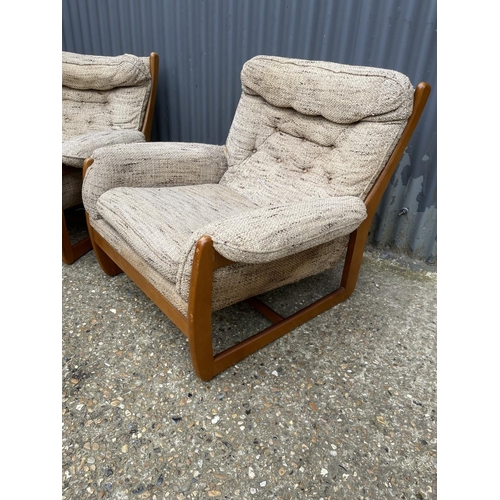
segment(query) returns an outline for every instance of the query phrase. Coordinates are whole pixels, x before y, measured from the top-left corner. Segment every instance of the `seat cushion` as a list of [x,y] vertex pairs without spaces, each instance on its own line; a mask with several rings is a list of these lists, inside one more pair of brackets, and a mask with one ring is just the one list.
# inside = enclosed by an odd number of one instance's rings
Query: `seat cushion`
[[90,157],[95,149],[102,147],[117,144],[123,144],[145,142],[145,136],[141,132],[134,130],[106,130],[104,131],[94,132],[76,136],[62,141],[62,164],[81,168],[85,159]]
[[150,265],[157,271],[175,284],[179,265],[185,257],[184,252],[186,244],[193,233],[207,224],[225,219],[248,210],[258,208],[254,203],[225,187],[217,184],[203,184],[187,186],[152,188],[138,188],[128,187],[114,188],[101,195],[97,203],[97,209],[102,218]]

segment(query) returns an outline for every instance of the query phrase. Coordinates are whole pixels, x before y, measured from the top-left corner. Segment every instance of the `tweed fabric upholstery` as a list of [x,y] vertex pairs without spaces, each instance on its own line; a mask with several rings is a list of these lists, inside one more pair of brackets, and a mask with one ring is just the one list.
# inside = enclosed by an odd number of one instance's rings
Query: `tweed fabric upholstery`
[[150,81],[149,58],[142,58],[129,54],[125,54],[118,56],[101,56],[80,54],[62,51],[62,85],[73,89],[86,90],[90,89],[102,91],[110,90],[119,87],[131,87],[141,85]]
[[334,123],[352,124],[364,120],[383,122],[408,119],[412,111],[413,91],[409,79],[399,72],[377,68],[354,66],[322,61],[297,60],[272,56],[257,56],[246,62],[241,73],[242,86],[245,93],[260,96],[272,105],[281,108],[291,108],[302,114],[312,116],[321,116]]
[[110,189],[118,187],[154,187],[217,183],[227,168],[227,163],[224,147],[214,145],[190,143],[146,143],[142,144],[112,146],[95,150],[92,156],[94,162],[88,170],[83,183],[83,198],[86,210],[91,218],[101,218],[96,206],[100,196]]
[[149,58],[141,58],[128,54],[116,57],[94,56],[62,52],[62,128],[63,140],[86,133],[110,129],[117,130],[141,130],[147,103],[151,89],[151,76],[149,70]]
[[114,229],[102,219],[94,220],[91,221],[91,226],[122,256],[143,276],[158,290],[160,294],[164,297],[179,311],[185,316],[187,316],[187,301],[183,300],[177,292],[175,284],[159,273],[142,258],[138,253],[134,251]]
[[236,262],[251,263],[261,263],[274,261],[303,251],[351,233],[356,229],[367,216],[366,207],[360,199],[355,197],[338,197],[333,198],[286,204],[269,208],[252,209],[203,226],[191,235],[189,245],[195,246],[199,238],[204,235],[211,237],[215,249],[223,256]]
[[62,176],[62,209],[64,210],[82,203],[81,187],[82,187],[82,171],[74,171],[66,174]]
[[[259,264],[236,264],[229,267],[220,268],[214,271],[213,288],[212,311],[216,311],[251,297],[300,280],[331,268],[338,262],[347,246],[348,237],[344,236],[335,240],[274,262]],[[176,284],[166,278],[153,267],[126,242],[103,218],[91,220],[91,226],[121,255],[142,275],[175,307],[187,318],[187,313],[190,282],[190,273],[180,273]],[[189,269],[192,264],[194,249],[189,256]]]
[[[62,51],[62,164],[81,168],[85,159],[89,157],[95,149],[111,144],[144,142],[145,138],[141,131],[152,82],[149,67],[149,58],[143,58],[128,54],[112,57],[76,54]],[[82,178],[76,172],[62,176],[62,201],[63,209],[69,208],[82,202]]]
[[364,199],[390,156],[405,127],[413,107],[413,89],[407,77],[395,71],[258,55],[246,63],[242,71],[242,95],[224,147],[200,145],[182,155],[178,154],[179,144],[140,144],[136,146],[112,146],[94,151],[95,169],[90,168],[84,183],[84,201],[92,226],[114,236],[113,245],[146,276],[152,276],[161,288],[161,276],[168,284],[168,293],[183,304],[188,301],[196,240],[203,235],[211,236],[216,251],[237,263],[214,270],[213,280],[213,311],[334,267],[347,247],[349,236],[366,218]]
[[[223,267],[215,270],[213,276],[213,293],[212,310],[218,310],[249,298],[301,280],[305,278],[322,272],[335,266],[347,248],[348,236],[344,236],[334,240],[298,253],[270,262],[255,264],[237,263],[228,267]],[[181,299],[187,301],[189,297],[191,270],[194,254],[194,248],[191,249],[185,266],[179,267],[176,285],[176,290]]]
[[105,146],[117,144],[134,143],[145,142],[145,136],[140,131],[130,130],[105,130],[97,132],[88,133],[72,137],[62,142],[62,163],[72,166],[81,168],[85,159],[91,157],[94,150]]
[[125,187],[108,190],[98,200],[97,209],[106,222],[149,264],[168,279],[175,283],[179,265],[185,256],[183,251],[186,243],[193,233],[214,221],[223,220],[242,212],[255,210],[255,205],[245,198],[218,184],[204,184],[164,188],[137,188]]
[[246,63],[242,71],[242,95],[227,139],[228,169],[220,182],[262,206],[273,206],[283,202],[339,196],[357,196],[364,199],[387,161],[405,126],[413,106],[413,89],[408,78],[398,72],[374,68],[356,67],[326,62],[305,61],[267,56],[257,56]]

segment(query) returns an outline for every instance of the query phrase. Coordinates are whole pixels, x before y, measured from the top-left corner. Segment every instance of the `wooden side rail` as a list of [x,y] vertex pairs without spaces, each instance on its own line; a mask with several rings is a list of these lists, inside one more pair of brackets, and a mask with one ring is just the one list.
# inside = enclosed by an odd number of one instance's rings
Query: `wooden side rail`
[[152,127],[157,90],[159,73],[159,57],[157,53],[153,52],[150,55],[150,64],[151,84],[150,97],[148,101],[145,113],[144,119],[143,126],[141,130],[144,135],[147,142],[151,140]]

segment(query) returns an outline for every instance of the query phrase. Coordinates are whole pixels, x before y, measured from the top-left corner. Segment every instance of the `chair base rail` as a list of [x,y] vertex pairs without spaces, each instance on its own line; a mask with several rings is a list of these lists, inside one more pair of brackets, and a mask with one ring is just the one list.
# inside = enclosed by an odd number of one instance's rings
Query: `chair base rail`
[[[228,349],[214,356],[214,374],[218,374],[270,343],[276,340],[306,322],[329,309],[347,298],[345,288],[339,287],[334,291],[288,317],[284,318],[256,334]],[[273,310],[262,304],[268,309],[277,315]]]

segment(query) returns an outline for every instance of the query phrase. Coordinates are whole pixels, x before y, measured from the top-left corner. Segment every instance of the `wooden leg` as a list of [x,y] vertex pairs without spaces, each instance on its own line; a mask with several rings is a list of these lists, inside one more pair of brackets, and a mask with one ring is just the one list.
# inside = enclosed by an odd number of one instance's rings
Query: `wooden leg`
[[350,235],[346,257],[341,282],[341,286],[345,288],[347,293],[347,297],[351,295],[355,288],[357,281],[370,226],[373,217],[369,217],[361,224],[359,228]]
[[207,381],[214,377],[214,357],[212,341],[212,281],[214,268],[215,252],[211,239],[204,236],[197,241],[192,270],[188,308],[188,335],[192,364],[198,376],[203,380]]
[[92,247],[97,260],[101,268],[107,275],[111,276],[115,276],[123,272],[121,268],[102,250],[95,240],[94,231],[90,223],[88,213],[86,212],[87,225],[90,237]]

